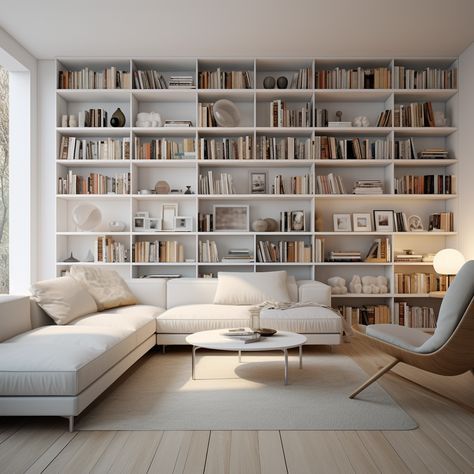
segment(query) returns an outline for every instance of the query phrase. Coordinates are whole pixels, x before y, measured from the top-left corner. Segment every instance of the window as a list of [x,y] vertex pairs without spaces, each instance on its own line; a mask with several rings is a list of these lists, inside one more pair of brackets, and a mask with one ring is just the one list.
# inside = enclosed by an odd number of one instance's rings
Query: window
[[8,218],[9,210],[9,72],[0,67],[0,293],[8,293],[9,289],[9,222]]

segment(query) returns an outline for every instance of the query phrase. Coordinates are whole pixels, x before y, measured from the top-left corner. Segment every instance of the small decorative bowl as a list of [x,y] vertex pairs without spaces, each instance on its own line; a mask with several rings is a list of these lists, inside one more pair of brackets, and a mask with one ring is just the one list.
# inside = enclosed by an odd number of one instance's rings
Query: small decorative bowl
[[261,335],[261,336],[268,337],[272,336],[277,333],[277,330],[269,328],[257,328],[253,330],[255,332]]

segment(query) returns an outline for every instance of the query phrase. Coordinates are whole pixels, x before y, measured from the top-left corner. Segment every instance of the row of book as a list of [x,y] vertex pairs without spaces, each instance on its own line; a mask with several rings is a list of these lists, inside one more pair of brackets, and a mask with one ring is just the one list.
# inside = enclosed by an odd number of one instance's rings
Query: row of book
[[290,176],[276,175],[274,178],[272,188],[272,194],[308,194],[312,193],[313,187],[313,175],[309,174],[306,174],[302,176]]
[[454,212],[440,212],[438,213],[434,213],[429,216],[429,224],[428,231],[435,231],[454,232]]
[[311,245],[306,244],[304,241],[282,241],[274,242],[261,240],[257,242],[257,261],[263,263],[275,263],[279,262],[284,263],[310,263],[312,260],[312,250]]
[[410,306],[408,302],[396,301],[394,307],[395,319],[399,325],[414,328],[436,328],[437,320],[433,307]]
[[273,100],[270,104],[270,127],[312,127],[312,104],[308,103],[297,109],[289,109],[287,103],[283,100],[277,99],[279,100]]
[[88,176],[75,175],[72,170],[69,170],[66,177],[59,177],[57,190],[58,194],[129,194],[130,190],[130,172],[118,173],[114,176],[107,176],[97,173],[92,173]]
[[436,291],[446,291],[448,288],[454,277],[447,275],[439,275],[433,272],[421,273],[400,273],[396,272],[394,281],[395,289],[395,293],[402,294],[425,294]]
[[191,89],[195,88],[193,76],[183,75],[171,75],[168,82],[162,74],[156,70],[139,70],[133,72],[134,86],[135,89]]
[[160,241],[157,240],[153,241],[137,241],[132,246],[132,261],[138,263],[179,263],[184,262],[184,245],[176,241]]
[[161,160],[184,159],[195,159],[195,152],[194,139],[190,138],[185,138],[181,141],[175,141],[167,138],[157,139],[153,139],[149,141],[145,141],[140,137],[135,137],[134,141],[135,151],[135,160]]
[[281,211],[280,213],[279,232],[306,232],[305,212],[302,210],[292,210],[290,211]]
[[125,245],[123,243],[115,241],[114,239],[109,236],[99,236],[96,238],[95,253],[95,261],[102,263],[122,263],[126,262],[127,258],[127,253]]
[[312,71],[310,67],[306,68],[301,68],[297,71],[292,74],[291,79],[289,86],[290,89],[310,89],[312,86]]
[[315,242],[314,260],[316,263],[320,263],[325,261],[325,239],[320,238],[316,238],[314,242]]
[[328,111],[327,109],[322,109],[316,108],[315,111],[315,127],[328,127],[329,120]]
[[239,137],[207,138],[201,138],[199,142],[199,159],[204,160],[246,160],[253,159],[253,136],[241,136]]
[[213,214],[209,213],[198,213],[198,232],[212,232],[214,231]]
[[360,67],[347,69],[345,68],[337,67],[333,69],[317,71],[315,76],[316,88],[321,89],[386,89],[391,88],[391,70],[387,67],[366,68]]
[[320,175],[316,176],[316,194],[346,194],[346,192],[341,177],[332,173],[327,174],[329,175]]
[[379,263],[386,263],[391,262],[391,243],[390,238],[386,237],[384,238],[379,238],[375,239],[368,252],[365,259],[366,262]]
[[99,139],[83,139],[72,137],[62,136],[59,148],[59,160],[130,160],[130,138],[125,138],[115,139],[111,138]]
[[365,305],[359,306],[339,305],[337,308],[343,317],[350,325],[357,324],[365,325],[374,324],[389,324],[392,322],[389,305],[381,304],[379,305]]
[[394,183],[394,190],[395,194],[456,194],[456,175],[423,175],[419,176],[411,175],[406,175],[395,178]]
[[252,88],[251,77],[249,71],[222,71],[220,67],[215,71],[203,71],[199,73],[199,89],[248,89]]
[[332,136],[316,136],[314,139],[313,155],[314,159],[391,159],[391,142],[387,139],[379,139],[375,140],[355,138],[339,138]]
[[78,127],[97,127],[101,128],[108,127],[108,114],[106,110],[99,108],[92,108],[87,110],[78,112]]
[[59,71],[58,76],[58,89],[130,89],[130,72],[118,70],[116,67],[112,66],[103,70],[102,72],[97,72],[86,67],[78,71]]
[[394,127],[435,127],[436,125],[431,101],[424,103],[395,104],[394,115]]
[[219,258],[218,249],[215,241],[205,240],[200,240],[198,243],[198,256],[199,262],[206,263],[219,263]]
[[391,127],[392,125],[392,110],[388,109],[380,113],[376,123],[376,127]]
[[457,68],[448,69],[444,69],[428,67],[422,70],[417,70],[403,66],[394,66],[394,88],[399,89],[453,89],[457,88]]
[[201,194],[236,194],[235,188],[234,188],[232,175],[228,173],[220,173],[220,175],[216,177],[214,176],[213,171],[209,170],[206,174],[200,174],[199,178],[198,187],[198,193]]
[[213,103],[203,103],[199,102],[198,107],[198,123],[200,127],[217,127],[218,125],[214,115],[213,109],[214,105]]
[[282,137],[259,136],[257,139],[257,159],[270,160],[287,160],[310,159],[312,158],[312,151],[313,143],[310,138]]

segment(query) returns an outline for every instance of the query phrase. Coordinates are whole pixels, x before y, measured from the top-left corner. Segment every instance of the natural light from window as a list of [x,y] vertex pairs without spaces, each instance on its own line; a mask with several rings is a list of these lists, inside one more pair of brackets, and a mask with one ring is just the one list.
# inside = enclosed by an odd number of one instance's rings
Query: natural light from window
[[9,90],[8,71],[0,67],[0,293],[9,293],[9,236],[8,213],[9,185]]

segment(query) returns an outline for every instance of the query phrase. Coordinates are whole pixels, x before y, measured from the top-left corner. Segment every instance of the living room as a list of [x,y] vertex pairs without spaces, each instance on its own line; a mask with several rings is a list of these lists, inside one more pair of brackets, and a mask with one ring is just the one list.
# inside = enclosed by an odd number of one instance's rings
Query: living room
[[474,123],[474,3],[469,0],[383,0],[218,2],[89,1],[74,5],[54,0],[0,0],[0,473],[191,473],[474,472],[474,223],[472,216],[474,162],[471,158]]

